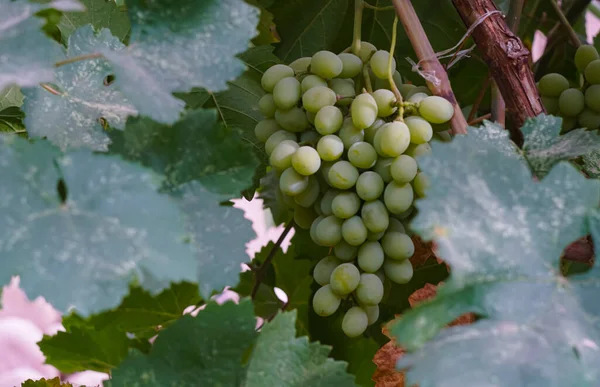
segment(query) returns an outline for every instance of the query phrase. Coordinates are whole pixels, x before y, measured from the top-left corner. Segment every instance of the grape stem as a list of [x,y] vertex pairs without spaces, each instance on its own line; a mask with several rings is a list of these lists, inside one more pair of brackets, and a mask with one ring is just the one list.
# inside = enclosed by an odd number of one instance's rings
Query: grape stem
[[358,57],[361,49],[361,38],[362,18],[364,7],[364,0],[355,0],[355,6],[354,25],[353,32],[352,53]]
[[388,62],[387,71],[388,81],[390,85],[391,89],[394,94],[396,99],[396,103],[399,107],[399,113],[396,120],[403,122],[404,113],[403,100],[402,96],[397,87],[393,78],[393,75],[395,70],[392,65],[393,65],[394,55],[396,45],[397,33],[398,19],[397,15],[394,19],[392,30],[391,46],[390,46]]
[[365,87],[368,93],[372,93],[373,91],[372,85],[370,77],[367,66],[363,66],[363,76],[365,83]]
[[468,122],[469,125],[475,125],[483,121],[491,118],[492,116],[491,112],[480,117],[473,119]]
[[94,59],[103,57],[103,53],[91,53],[93,54],[89,54],[78,56],[77,56],[60,61],[55,63],[55,67],[58,67],[80,61]]
[[41,87],[52,94],[57,95],[62,95],[62,94],[49,85],[44,83],[40,83],[40,87]]
[[550,3],[557,15],[561,24],[568,34],[571,41],[573,45],[577,48],[581,46],[581,42],[577,34],[571,25],[560,7],[555,0],[550,0]]
[[368,3],[364,3],[364,7],[370,9],[377,11],[382,11],[393,10],[394,8],[394,6],[388,6],[380,7],[374,6]]

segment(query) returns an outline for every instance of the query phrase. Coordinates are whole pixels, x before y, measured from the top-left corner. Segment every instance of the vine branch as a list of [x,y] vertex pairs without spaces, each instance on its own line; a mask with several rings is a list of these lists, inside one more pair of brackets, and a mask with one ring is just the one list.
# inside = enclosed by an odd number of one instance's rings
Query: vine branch
[[577,34],[566,17],[562,10],[555,0],[550,0],[550,3],[556,14],[562,26],[566,31],[573,45],[577,48],[581,46],[581,42]]

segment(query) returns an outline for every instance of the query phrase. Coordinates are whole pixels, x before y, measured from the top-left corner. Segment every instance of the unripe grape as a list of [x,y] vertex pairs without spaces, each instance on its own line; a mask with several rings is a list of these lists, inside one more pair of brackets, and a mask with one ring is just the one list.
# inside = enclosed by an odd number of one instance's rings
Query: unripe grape
[[274,88],[279,81],[285,78],[294,77],[294,71],[291,67],[284,65],[280,64],[276,64],[267,69],[264,73],[261,79],[261,84],[264,90],[269,93],[272,93]]
[[418,105],[420,102],[429,96],[428,94],[420,92],[416,93],[413,93],[407,100],[407,102],[413,103]]
[[412,144],[406,149],[405,154],[416,159],[416,158],[421,157],[432,154],[432,149],[430,145],[427,143],[423,143],[425,144]]
[[296,75],[308,72],[308,69],[311,63],[311,57],[303,57],[295,60],[289,64],[289,67],[293,69]]
[[375,323],[379,318],[379,308],[378,304],[373,306],[363,306],[363,311],[364,309],[366,313],[368,318],[368,324],[369,326]]
[[279,182],[280,188],[282,192],[286,195],[290,196],[294,196],[299,194],[306,190],[308,186],[308,177],[299,174],[292,168],[288,168],[281,174]]
[[273,89],[273,96],[275,103],[279,109],[284,110],[288,110],[295,106],[299,102],[301,95],[301,90],[300,83],[297,79],[292,77],[281,79]]
[[358,170],[352,164],[347,161],[337,161],[330,169],[328,175],[329,183],[334,187],[340,189],[348,189],[354,186],[358,178],[359,174]]
[[303,95],[307,91],[314,87],[320,86],[325,87],[327,87],[327,82],[319,76],[311,74],[304,77],[301,83],[301,92]]
[[386,122],[381,119],[377,119],[370,127],[365,129],[364,132],[364,141],[366,141],[372,144],[373,145],[375,135],[377,132]]
[[320,246],[324,246],[321,242],[317,233],[317,228],[318,226],[325,217],[326,216],[318,216],[312,223],[310,227],[310,236],[314,243]]
[[380,89],[373,92],[372,95],[377,104],[378,112],[378,117],[387,117],[393,114],[398,108],[394,105],[397,101],[392,91],[385,89]]
[[364,203],[361,212],[361,217],[365,225],[370,232],[378,233],[386,230],[389,224],[389,214],[385,206],[382,202],[378,200],[373,201]]
[[337,78],[329,81],[328,86],[335,92],[338,97],[337,103],[336,104],[340,106],[346,106],[351,104],[356,94],[355,90],[354,83],[351,79],[341,79]]
[[562,123],[561,128],[563,133],[565,133],[571,130],[575,129],[575,128],[577,124],[577,117],[563,117],[562,119]]
[[[388,75],[388,64],[390,56],[390,52],[383,50],[379,50],[371,57],[370,64],[371,69],[376,77],[382,79],[386,79]],[[396,69],[396,63],[394,58],[392,58],[392,69]]]
[[384,236],[381,241],[381,245],[386,255],[390,258],[397,260],[404,260],[410,258],[414,253],[415,249],[414,244],[409,236],[403,233],[391,231],[388,231]]
[[577,68],[581,73],[583,73],[588,64],[595,60],[600,58],[599,54],[595,47],[591,45],[581,45],[577,50],[574,57],[574,61]]
[[396,218],[390,216],[390,220],[388,228],[386,231],[389,232],[399,232],[405,234],[406,234],[406,230],[404,226],[400,220]]
[[425,175],[421,172],[422,173],[418,173],[413,182],[413,187],[415,192],[418,197],[425,197],[426,191],[429,186],[429,181],[426,175]]
[[294,201],[294,198],[291,196],[284,194],[278,186],[277,189],[281,195],[280,200],[281,198],[281,202],[286,206],[284,207],[291,209],[296,207],[297,206]]
[[312,206],[316,201],[320,195],[320,189],[318,181],[314,176],[310,176],[308,186],[304,191],[294,196],[294,200],[296,204],[303,207],[308,208]]
[[434,96],[429,96],[421,101],[419,104],[419,113],[423,118],[431,123],[437,124],[441,124],[450,120],[454,114],[454,108],[451,103],[442,97]]
[[341,59],[335,54],[329,51],[319,51],[313,55],[311,62],[310,69],[311,72],[325,79],[331,79],[336,77],[341,74],[343,68],[343,64]]
[[319,261],[316,265],[313,271],[313,278],[319,285],[323,286],[329,284],[331,275],[334,269],[339,266],[342,262],[334,256],[327,256]]
[[335,197],[341,192],[335,189],[328,189],[330,190],[326,191],[321,200],[320,205],[321,211],[324,215],[328,216],[333,214],[332,204]]
[[300,134],[300,141],[301,143],[305,143],[316,144],[320,138],[320,136],[316,131],[312,130],[308,130],[303,132]]
[[315,121],[315,127],[318,132],[322,135],[326,135],[335,133],[342,127],[343,119],[343,115],[339,108],[332,106],[325,106],[316,114]]
[[362,60],[357,56],[353,54],[349,53],[343,53],[338,55],[342,63],[342,72],[338,75],[340,79],[341,78],[353,78],[359,75],[362,70],[363,64]]
[[379,277],[374,274],[369,273],[361,274],[359,283],[355,292],[358,301],[361,305],[372,306],[379,304],[383,298],[384,290],[383,284]]
[[377,104],[374,98],[369,93],[362,93],[355,97],[355,98],[351,105],[351,109],[352,121],[355,127],[359,129],[365,129],[372,125],[376,120],[378,113]]
[[411,88],[408,93],[406,98],[408,99],[412,97],[414,94],[421,93],[428,94],[426,95],[431,96],[431,92],[427,86],[418,86],[414,88]]
[[316,116],[316,113],[306,111],[306,116],[310,124],[314,125]]
[[588,87],[585,93],[585,103],[588,107],[596,112],[600,112],[600,85],[592,85]]
[[259,111],[267,118],[273,118],[277,107],[276,106],[274,101],[273,94],[266,94],[258,101]]
[[377,50],[375,46],[369,42],[362,41],[359,53],[359,56],[362,62],[365,63],[370,60],[372,54],[376,52]]
[[562,115],[567,116],[573,117],[578,115],[582,112],[585,107],[585,99],[584,95],[580,90],[573,88],[564,91],[559,98],[559,108]]
[[403,212],[399,214],[394,214],[396,218],[397,218],[400,220],[404,220],[409,218],[412,214],[414,210],[414,206],[411,206],[410,208]]
[[[373,90],[377,90],[386,89],[391,91],[392,89],[391,85],[387,77],[387,75],[385,79],[381,79],[374,76],[371,78],[372,82]],[[395,70],[392,76],[392,77],[396,87],[398,87],[402,85],[402,78],[399,72]],[[372,70],[370,73],[372,74]]]
[[298,226],[303,229],[310,229],[313,222],[317,217],[317,215],[313,209],[305,208],[300,206],[296,206],[294,210],[294,223]]
[[370,201],[375,200],[379,198],[383,192],[384,188],[384,182],[380,175],[373,171],[366,171],[359,175],[356,184],[356,191],[358,196],[365,201]]
[[405,284],[409,282],[412,278],[413,274],[413,268],[410,260],[397,261],[389,259],[383,263],[384,271],[387,277],[394,282],[400,284]]
[[327,87],[323,86],[315,86],[310,89],[303,94],[302,99],[304,109],[310,112],[316,113],[322,108],[326,106],[333,106],[337,101],[337,97],[334,91]]
[[330,285],[326,285],[317,290],[313,298],[313,309],[317,315],[324,317],[332,315],[339,307],[341,302],[341,298],[332,291]]
[[429,142],[433,136],[433,129],[430,123],[424,119],[418,116],[411,116],[405,118],[405,123],[409,129],[410,133],[410,142],[416,144],[421,144]]
[[600,114],[595,112],[592,110],[586,108],[578,117],[578,122],[581,127],[589,129],[595,129],[600,127]]
[[332,135],[327,135],[318,140],[317,146],[317,150],[322,160],[329,161],[334,161],[338,159],[342,154],[344,149],[344,145],[342,141],[338,136]]
[[342,141],[344,145],[345,149],[349,149],[353,144],[364,140],[364,134],[363,130],[356,128],[353,123],[351,118],[346,118],[343,122],[342,127],[339,132],[338,135]]
[[271,154],[269,160],[271,166],[278,170],[282,171],[290,167],[292,163],[292,157],[299,147],[299,146],[295,141],[291,140],[284,140],[279,143],[274,149]]
[[333,200],[331,206],[334,215],[341,219],[346,219],[350,218],[356,214],[360,208],[361,202],[357,194],[350,191],[340,192]]
[[588,82],[592,84],[600,84],[600,59],[597,59],[589,63],[585,70],[585,77]]
[[342,239],[342,225],[343,221],[332,215],[325,218],[320,222],[316,228],[316,234],[320,242],[325,246],[332,247],[339,243]]
[[390,168],[392,177],[395,181],[402,184],[407,183],[411,181],[416,177],[418,170],[417,162],[411,157],[407,155],[400,155],[394,159],[392,163]]
[[548,114],[557,114],[559,111],[559,98],[541,96],[542,102]]
[[358,251],[358,255],[357,262],[360,268],[365,272],[370,273],[374,273],[382,267],[384,260],[384,252],[379,242],[375,241],[368,241],[361,245]]
[[358,247],[352,246],[343,240],[335,246],[334,249],[335,256],[341,261],[345,262],[349,262],[353,260],[356,256],[358,251]]
[[333,292],[341,296],[349,294],[355,290],[360,280],[360,273],[358,269],[351,263],[343,263],[334,269],[330,277],[330,285]]
[[563,92],[569,88],[569,82],[565,77],[560,74],[555,73],[551,73],[543,76],[539,81],[538,89],[541,95],[548,97],[558,98]]
[[281,130],[272,134],[267,140],[265,144],[265,152],[269,157],[273,151],[278,144],[285,140],[289,140],[294,141],[296,140],[296,135],[292,133],[282,130]]
[[401,122],[395,121],[390,123],[389,123],[382,126],[376,135],[376,142],[379,134],[380,134],[379,143],[382,153],[389,157],[396,157],[402,154],[408,147],[410,143],[410,132],[407,126]]
[[371,168],[376,163],[377,159],[377,154],[375,150],[372,145],[366,142],[355,142],[348,150],[348,159],[352,165],[358,168],[365,169]]
[[391,174],[391,166],[393,162],[394,158],[379,158],[374,167],[373,171],[380,175],[384,182],[387,183],[392,182],[393,178]]
[[309,128],[309,123],[305,113],[302,109],[297,107],[294,107],[288,110],[280,110],[278,109],[275,113],[275,119],[278,124],[284,129],[290,132],[301,132]]
[[358,307],[351,307],[346,313],[342,321],[342,330],[348,337],[352,338],[360,336],[366,329],[368,325],[369,320],[366,312],[362,308]]
[[399,214],[407,210],[412,204],[414,197],[412,186],[408,183],[402,184],[392,181],[387,186],[384,192],[384,203],[389,212],[393,214]]
[[398,88],[403,98],[403,99],[408,100],[409,96],[408,96],[411,91],[416,88],[416,86],[412,84],[401,84],[403,85],[399,85]]
[[255,128],[255,135],[258,140],[262,142],[266,142],[273,134],[283,129],[278,125],[276,121],[272,119],[267,119],[258,122]]
[[367,235],[367,229],[364,224],[360,216],[354,216],[346,220],[345,220],[342,226],[342,236],[345,241],[349,244],[353,246],[359,246],[366,241]]
[[430,123],[432,127],[434,132],[438,133],[439,132],[446,132],[450,130],[450,127],[449,122],[445,122],[447,123],[439,124],[432,124]]
[[380,232],[376,233],[372,232],[373,231],[368,230],[367,236],[367,240],[370,241],[378,241],[382,238],[385,233],[385,231]]
[[293,154],[292,159],[292,165],[295,170],[300,174],[305,176],[312,175],[318,171],[320,167],[321,163],[321,159],[317,151],[313,148],[309,146],[302,146]]

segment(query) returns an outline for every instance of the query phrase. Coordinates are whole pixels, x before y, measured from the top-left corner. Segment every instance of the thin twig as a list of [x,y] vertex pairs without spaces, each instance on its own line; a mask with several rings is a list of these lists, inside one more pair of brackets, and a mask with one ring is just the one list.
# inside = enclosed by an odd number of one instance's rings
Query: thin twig
[[388,6],[380,7],[374,6],[370,4],[365,2],[364,4],[364,8],[372,9],[373,10],[378,11],[382,11],[393,10],[394,8],[394,6]]
[[62,95],[62,94],[53,88],[49,85],[44,83],[40,83],[40,85],[42,88],[55,95]]
[[493,114],[489,113],[487,114],[482,116],[474,119],[468,122],[469,125],[475,125],[483,121],[491,118]]
[[577,34],[567,19],[565,15],[560,7],[555,0],[550,0],[550,3],[557,15],[561,24],[566,30],[573,45],[577,48],[581,46],[581,42]]
[[104,55],[101,53],[94,53],[92,54],[88,54],[74,57],[63,60],[55,63],[55,67],[58,67],[72,63],[80,61],[94,59],[102,57]]
[[489,88],[491,81],[491,75],[492,74],[488,73],[481,88],[477,97],[473,105],[472,106],[470,113],[467,119],[469,123],[475,116],[484,97],[488,88]]
[[255,283],[251,293],[251,297],[255,299],[255,297],[260,285],[262,282],[269,266],[276,255],[286,237],[293,228],[295,222],[290,221],[278,239],[265,260],[257,270],[256,269]]

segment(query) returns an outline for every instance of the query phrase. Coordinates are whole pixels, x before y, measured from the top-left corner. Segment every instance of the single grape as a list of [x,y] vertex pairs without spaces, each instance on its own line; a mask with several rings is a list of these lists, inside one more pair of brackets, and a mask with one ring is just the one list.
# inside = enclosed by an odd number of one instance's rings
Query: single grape
[[585,99],[584,95],[580,90],[573,88],[564,91],[559,98],[559,108],[562,115],[572,117],[579,115],[585,107]]
[[306,93],[309,90],[314,87],[320,86],[325,87],[327,87],[327,82],[319,76],[311,74],[304,77],[301,83],[301,90],[302,94]]
[[277,107],[274,101],[273,94],[266,94],[258,101],[259,111],[267,118],[273,118]]
[[390,258],[398,260],[404,260],[410,258],[414,253],[415,249],[414,244],[409,236],[403,233],[390,231],[385,234],[381,241],[381,245],[386,255]]
[[431,92],[427,86],[416,86],[418,87],[411,88],[407,94],[406,98],[409,99],[415,94],[419,93],[423,93],[429,96],[431,95]]
[[377,118],[378,112],[377,104],[374,98],[369,93],[363,93],[356,96],[351,105],[351,109],[352,121],[355,127],[362,130],[371,126]]
[[413,158],[423,157],[424,156],[429,155],[432,153],[432,149],[430,145],[427,143],[423,143],[425,144],[412,144],[406,149],[405,154]]
[[374,166],[377,160],[377,154],[375,150],[372,145],[366,142],[356,142],[348,149],[348,153],[347,157],[351,164],[358,168],[365,169],[372,168],[370,167]]
[[587,107],[597,112],[600,112],[600,85],[592,85],[588,87],[585,93],[585,103]]
[[342,154],[344,149],[344,145],[342,141],[338,136],[332,135],[327,135],[318,140],[317,146],[317,150],[322,160],[329,161],[334,161],[338,159]]
[[375,323],[379,318],[379,308],[378,304],[373,306],[363,306],[368,318],[368,324],[369,326]]
[[292,77],[281,79],[273,89],[273,96],[275,103],[279,109],[284,110],[288,110],[295,106],[300,99],[301,95],[301,90],[300,83],[297,79]]
[[396,283],[400,284],[404,284],[408,283],[411,279],[413,275],[413,268],[410,260],[396,261],[391,259],[387,259],[384,263],[383,266],[385,274],[389,279]]
[[338,99],[336,104],[340,106],[346,106],[351,104],[356,94],[355,89],[354,82],[350,79],[341,79],[337,78],[329,81],[328,85],[336,94]]
[[427,189],[429,186],[429,181],[427,177],[421,172],[422,173],[418,173],[413,182],[414,193],[415,192],[417,196],[421,198],[425,196]]
[[321,242],[317,233],[317,228],[321,221],[325,219],[325,216],[320,215],[311,224],[309,233],[311,238],[314,243],[320,246],[324,246]]
[[563,133],[565,133],[572,130],[576,128],[577,124],[577,117],[563,117],[562,119],[562,123],[561,128]]
[[418,93],[413,93],[407,100],[407,102],[413,103],[418,105],[421,101],[428,97],[429,95],[425,93],[420,92]]
[[325,246],[332,247],[339,243],[342,239],[342,225],[343,221],[335,216],[331,215],[323,219],[318,225],[316,229],[316,234],[320,242]]
[[294,200],[296,204],[303,207],[308,208],[312,206],[316,201],[320,195],[320,187],[318,181],[314,175],[309,177],[309,183],[307,188],[302,192],[295,196],[294,195]]
[[340,79],[341,78],[353,78],[359,75],[362,70],[363,64],[362,60],[357,56],[353,54],[349,53],[343,53],[338,55],[342,63],[342,72],[338,75]]
[[311,63],[312,58],[310,57],[303,57],[295,60],[289,64],[289,67],[293,69],[296,75],[308,72],[308,69]]
[[302,207],[297,205],[294,210],[294,223],[298,226],[303,229],[310,229],[312,222],[318,217],[314,210],[307,208]]
[[587,81],[591,84],[600,84],[600,59],[596,59],[589,63],[587,67],[585,69],[585,77]]
[[330,277],[329,283],[333,292],[341,296],[349,294],[356,289],[360,280],[360,271],[351,263],[343,263],[334,269]]
[[360,207],[361,203],[360,199],[356,193],[349,191],[341,192],[333,199],[331,206],[334,215],[341,219],[346,219],[350,218],[355,215],[358,211]]
[[271,154],[269,160],[271,166],[278,170],[282,171],[290,167],[292,163],[292,157],[299,147],[299,146],[295,141],[291,140],[284,140],[279,143],[274,149]]
[[334,256],[327,256],[319,261],[316,265],[313,271],[313,278],[319,285],[323,286],[329,284],[331,275],[334,269],[339,266],[342,262]]
[[361,274],[359,283],[355,292],[358,302],[362,305],[372,306],[376,305],[380,303],[383,297],[384,289],[382,282],[377,275],[368,273]]
[[563,91],[567,90],[569,87],[569,82],[565,77],[560,74],[555,73],[551,73],[543,76],[539,81],[538,87],[539,91],[542,96],[557,98],[561,95]]
[[381,149],[382,153],[388,157],[396,157],[402,154],[408,147],[410,143],[410,132],[407,126],[401,122],[395,121],[390,123],[389,123],[382,126],[376,135],[376,143],[379,134],[379,146]]
[[390,217],[390,220],[389,225],[386,231],[389,232],[399,232],[405,234],[406,234],[406,230],[404,226],[401,221],[393,217]]
[[361,44],[359,52],[359,56],[361,60],[363,63],[367,63],[370,59],[373,53],[375,53],[377,50],[375,46],[369,42],[362,41]]
[[265,71],[261,79],[261,84],[264,90],[269,93],[272,93],[274,88],[279,81],[285,78],[294,77],[294,71],[291,67],[284,65],[280,64],[276,64]]
[[314,125],[316,116],[316,113],[306,111],[306,116],[308,120],[311,125]]
[[334,91],[329,88],[325,86],[315,86],[304,93],[302,97],[302,102],[305,110],[309,112],[316,113],[322,108],[326,106],[333,106],[337,101],[337,97]]
[[282,128],[278,125],[276,121],[272,119],[267,119],[258,122],[255,128],[255,135],[258,140],[262,142],[266,142],[269,138],[274,133],[282,130]]
[[277,191],[281,194],[280,200],[285,206],[286,207],[291,209],[296,207],[298,205],[296,205],[293,197],[288,195],[284,194],[279,187],[277,187]]
[[373,169],[378,175],[380,175],[384,182],[387,183],[391,182],[393,179],[391,173],[391,166],[393,162],[394,158],[379,158],[375,165]]
[[352,246],[343,240],[335,246],[334,249],[335,256],[341,261],[345,262],[349,262],[353,260],[356,256],[358,251],[358,247]]
[[380,89],[373,92],[372,95],[377,104],[378,112],[378,117],[387,117],[393,114],[397,109],[395,105],[396,99],[392,91],[385,89]]
[[358,196],[365,201],[370,201],[375,200],[379,198],[383,192],[384,188],[384,182],[380,175],[373,171],[366,171],[359,175],[356,184],[356,191]]
[[353,246],[359,246],[366,241],[367,235],[367,229],[364,224],[360,216],[354,216],[346,220],[345,220],[342,226],[342,236],[345,241],[349,244]]
[[449,122],[445,122],[447,123],[439,124],[432,124],[430,123],[434,132],[436,133],[441,132],[446,132],[450,130],[450,127]]
[[320,136],[316,131],[312,130],[308,130],[303,132],[300,134],[300,142],[303,143],[317,144],[320,138]]
[[384,252],[379,242],[375,241],[369,241],[362,244],[358,250],[358,255],[357,262],[361,270],[368,273],[374,273],[382,267],[384,260]]
[[454,108],[450,102],[443,98],[438,96],[429,96],[421,101],[419,104],[419,113],[423,118],[431,123],[440,124],[447,122],[454,116]]
[[407,210],[412,204],[414,197],[412,186],[408,183],[402,184],[392,181],[387,186],[384,192],[384,203],[389,212],[393,214],[399,214]]
[[364,131],[355,127],[353,123],[351,118],[346,118],[343,122],[342,127],[339,132],[338,135],[344,144],[345,149],[349,149],[354,143],[358,142],[363,141],[364,137]]
[[267,140],[265,144],[265,152],[269,157],[273,151],[278,144],[285,140],[289,140],[294,141],[296,140],[296,135],[292,133],[282,130],[281,130],[272,134]]
[[394,214],[396,218],[397,218],[400,220],[404,220],[411,216],[414,210],[414,207],[412,206],[407,210],[399,214]]
[[342,330],[348,337],[352,338],[357,337],[364,333],[368,325],[369,320],[366,312],[362,308],[358,307],[351,307],[346,313],[343,318],[342,323]]
[[[373,86],[373,90],[377,90],[386,89],[392,92],[392,88],[390,83],[386,76],[386,78],[385,79],[381,79],[374,76],[371,79]],[[395,70],[392,76],[396,87],[398,87],[402,85],[402,78],[399,72]],[[372,70],[370,73],[372,74]]]
[[292,196],[298,195],[304,191],[308,188],[308,177],[299,174],[292,168],[288,168],[282,173],[280,177],[279,184],[281,190],[285,195]]
[[[372,56],[369,63],[372,70],[375,76],[381,79],[386,79],[388,76],[388,64],[390,56],[390,52],[383,50],[379,50]],[[396,69],[396,63],[394,58],[392,58],[392,69]]]
[[391,165],[390,171],[393,179],[397,182],[402,184],[407,183],[411,181],[416,177],[418,170],[417,162],[411,157],[407,155],[400,155],[394,159]]
[[581,45],[577,50],[574,57],[574,61],[577,68],[581,73],[583,73],[588,64],[595,60],[600,58],[599,54],[595,47],[591,45]]
[[293,154],[291,162],[293,167],[299,174],[307,176],[315,174],[319,170],[321,163],[321,159],[317,151],[313,148],[309,146],[302,146]]
[[300,132],[304,131],[310,127],[309,122],[303,109],[296,107],[284,111],[278,109],[275,113],[275,119],[278,124],[284,129],[290,132]]
[[595,129],[600,127],[600,114],[593,111],[593,110],[585,108],[578,118],[578,122],[581,127],[589,129]]
[[321,211],[324,215],[328,216],[333,214],[332,204],[335,197],[341,192],[335,189],[330,189],[325,192],[325,193],[321,199],[320,205]]
[[433,135],[433,129],[430,123],[424,119],[418,116],[411,116],[405,118],[405,123],[409,129],[410,133],[410,142],[416,144],[422,144],[426,143],[430,141]]
[[559,111],[559,99],[554,97],[551,97],[541,96],[542,102],[547,111],[548,114],[557,114]]
[[385,233],[385,231],[375,233],[369,230],[368,231],[367,236],[367,240],[370,241],[378,241],[382,238]]
[[325,79],[331,79],[336,77],[341,74],[343,68],[343,64],[341,59],[335,54],[329,51],[319,51],[313,55],[311,62],[310,69],[311,72]]
[[322,135],[326,135],[335,133],[342,127],[343,119],[343,115],[339,108],[332,106],[325,106],[319,110],[315,118],[315,127],[318,132]]
[[378,233],[386,230],[389,224],[389,214],[383,202],[377,200],[364,203],[361,212],[361,217],[365,225],[370,232]]
[[324,317],[332,315],[339,307],[341,302],[341,298],[333,292],[330,285],[325,285],[318,290],[315,294],[312,301],[313,309],[317,315]]
[[375,134],[377,133],[377,132],[386,122],[381,119],[377,119],[370,127],[365,129],[364,132],[364,141],[371,143],[373,146]]
[[346,161],[338,161],[330,168],[328,175],[329,183],[334,187],[340,189],[348,189],[353,187],[358,179],[359,173],[357,169],[350,162]]

